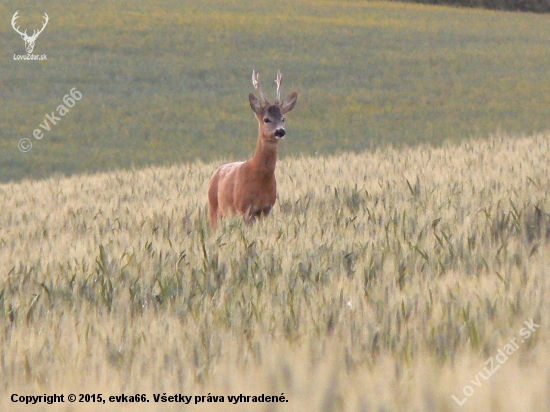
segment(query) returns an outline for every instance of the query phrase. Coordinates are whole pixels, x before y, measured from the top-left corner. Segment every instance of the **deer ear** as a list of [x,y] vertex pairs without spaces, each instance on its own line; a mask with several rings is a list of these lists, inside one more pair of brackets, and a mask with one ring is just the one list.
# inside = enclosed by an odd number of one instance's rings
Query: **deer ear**
[[294,92],[285,98],[281,104],[281,114],[285,114],[291,111],[294,107],[296,103],[297,99],[297,92]]
[[252,109],[256,114],[260,114],[262,113],[262,109],[261,102],[253,93],[250,93],[249,96],[250,105]]

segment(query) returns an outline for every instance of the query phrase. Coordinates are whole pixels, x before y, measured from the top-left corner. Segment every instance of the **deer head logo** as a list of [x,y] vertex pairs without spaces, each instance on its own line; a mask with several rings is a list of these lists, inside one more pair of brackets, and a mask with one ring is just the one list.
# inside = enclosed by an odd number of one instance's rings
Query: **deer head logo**
[[32,36],[27,36],[27,29],[23,33],[19,29],[20,25],[16,27],[16,21],[18,17],[18,11],[16,11],[12,18],[12,26],[17,33],[21,35],[22,38],[25,42],[25,47],[28,54],[32,53],[35,45],[35,42],[39,34],[43,31],[47,24],[49,20],[48,14],[44,13],[44,20],[42,28],[39,30],[34,30]]

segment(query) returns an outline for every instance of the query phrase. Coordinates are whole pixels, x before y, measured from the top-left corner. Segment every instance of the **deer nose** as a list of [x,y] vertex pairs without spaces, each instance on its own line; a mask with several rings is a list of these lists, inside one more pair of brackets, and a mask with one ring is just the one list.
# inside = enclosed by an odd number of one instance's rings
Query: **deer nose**
[[281,138],[279,137],[284,137],[286,132],[285,131],[284,129],[277,129],[275,133],[275,136]]

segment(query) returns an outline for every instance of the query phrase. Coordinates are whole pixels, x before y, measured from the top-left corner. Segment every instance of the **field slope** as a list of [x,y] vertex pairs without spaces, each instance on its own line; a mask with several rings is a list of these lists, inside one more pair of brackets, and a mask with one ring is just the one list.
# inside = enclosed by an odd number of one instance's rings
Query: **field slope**
[[[216,165],[197,162],[169,168],[154,168],[0,185],[0,384],[3,394],[102,393],[104,397],[120,394],[147,394],[148,406],[65,404],[63,411],[181,410],[181,404],[153,403],[153,394],[225,395],[225,403],[190,405],[189,410],[352,411],[549,411],[550,336],[547,225],[549,199],[550,135],[497,136],[434,148],[427,146],[324,157],[285,158],[277,167],[281,193],[272,218],[247,228],[238,220],[225,221],[215,232],[207,228],[206,191],[208,179]],[[289,403],[228,405],[228,395],[260,395],[284,395]],[[0,398],[3,411],[26,411],[28,406],[11,403],[6,395]],[[499,368],[490,379],[480,378],[490,357]],[[517,343],[505,359],[499,353],[511,342]],[[33,410],[60,410],[38,404]],[[460,408],[452,396],[466,403]]]
[[[299,91],[298,103],[288,122],[289,144],[283,147],[283,155],[360,151],[389,143],[440,142],[444,139],[485,136],[498,130],[510,133],[529,133],[548,129],[550,98],[550,34],[547,16],[378,2],[289,0],[278,1],[258,0],[117,1],[95,0],[75,3],[67,0],[51,2],[42,10],[30,1],[9,0],[0,4],[4,58],[0,59],[0,100],[0,182],[27,177],[43,178],[58,173],[113,170],[156,164],[170,165],[199,158],[207,162],[221,156],[242,158],[253,150],[257,127],[247,101],[252,69],[259,71],[271,96],[275,90],[268,87],[279,68],[285,74],[284,92]],[[40,24],[42,11],[48,13],[51,21],[36,42],[35,53],[49,56],[46,62],[13,61],[13,54],[24,54],[23,42],[8,22],[17,9],[21,12],[19,22],[30,30]],[[84,97],[39,141],[31,135],[62,102],[63,96],[74,87],[81,91]],[[30,138],[34,146],[29,153],[20,153],[16,144],[21,138]]]

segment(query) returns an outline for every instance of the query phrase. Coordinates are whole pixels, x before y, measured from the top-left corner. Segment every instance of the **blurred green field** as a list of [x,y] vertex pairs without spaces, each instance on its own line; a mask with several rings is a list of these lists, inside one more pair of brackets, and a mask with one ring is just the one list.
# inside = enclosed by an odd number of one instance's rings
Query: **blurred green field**
[[[64,0],[48,4],[12,0],[0,4],[3,57],[0,61],[0,93],[3,109],[0,114],[0,181],[91,171],[179,163],[196,159],[241,159],[254,151],[257,125],[249,108],[247,94],[253,90],[249,79],[253,68],[259,71],[266,87],[279,68],[285,74],[283,93],[299,91],[298,103],[288,122],[289,137],[281,147],[281,155],[288,155],[358,151],[381,144],[411,144],[486,135],[497,130],[510,133],[526,133],[548,129],[550,98],[550,27],[547,16],[389,3],[350,1],[280,1],[221,1],[199,0],[154,2],[121,0],[115,3],[99,0],[74,3]],[[20,10],[22,28],[39,28],[42,11],[50,15],[49,25],[37,40],[34,54],[48,54],[47,62],[13,61],[13,54],[24,54],[24,43],[9,25],[14,11]],[[42,140],[33,139],[32,132],[74,86],[85,96]],[[20,153],[16,143],[26,136],[34,145],[30,153]]]

